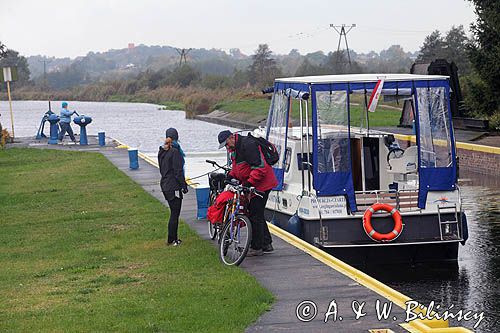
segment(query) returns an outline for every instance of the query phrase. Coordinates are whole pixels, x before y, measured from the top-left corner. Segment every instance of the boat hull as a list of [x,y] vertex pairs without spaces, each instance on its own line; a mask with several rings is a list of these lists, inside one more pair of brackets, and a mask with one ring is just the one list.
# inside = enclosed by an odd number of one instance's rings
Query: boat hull
[[[299,226],[290,226],[290,215],[284,213],[266,209],[266,219],[277,226],[294,233],[302,239],[319,247],[338,258],[352,265],[360,267],[367,267],[371,265],[390,264],[415,264],[437,262],[453,262],[458,260],[458,245],[462,238],[457,236],[462,234],[462,228],[461,223],[450,226],[452,233],[441,238],[439,219],[438,214],[420,214],[403,216],[404,227],[400,237],[391,242],[385,243],[379,243],[374,241],[367,236],[362,225],[362,217],[350,218],[351,217],[323,220],[323,226],[327,229],[325,242],[319,242],[320,224],[318,220],[306,220],[300,219]],[[393,228],[393,222],[391,217],[387,215],[372,218],[372,224],[378,231],[383,233],[390,232]],[[445,220],[456,219],[454,214],[442,214],[440,219]]]

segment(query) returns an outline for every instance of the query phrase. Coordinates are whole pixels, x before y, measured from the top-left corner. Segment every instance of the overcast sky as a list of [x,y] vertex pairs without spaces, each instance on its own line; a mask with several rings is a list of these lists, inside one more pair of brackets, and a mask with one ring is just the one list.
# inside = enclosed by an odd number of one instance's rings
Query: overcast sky
[[100,0],[74,1],[50,0],[0,0],[0,41],[25,56],[37,54],[60,57],[74,57],[84,55],[90,51],[99,52],[115,49],[126,48],[128,43],[151,45],[166,45],[184,48],[216,48],[221,49],[240,48],[245,54],[252,54],[260,43],[268,43],[273,53],[284,54],[295,48],[303,54],[320,50],[328,52],[337,48],[338,34],[328,25],[353,24],[358,25],[348,33],[349,47],[358,52],[379,51],[397,43],[407,51],[415,51],[419,49],[425,37],[436,29],[446,33],[452,25],[463,24],[468,33],[470,23],[476,18],[469,0],[421,0],[417,1],[391,0],[370,1],[366,0],[344,1],[325,0],[321,1],[235,0],[146,0],[130,1]]

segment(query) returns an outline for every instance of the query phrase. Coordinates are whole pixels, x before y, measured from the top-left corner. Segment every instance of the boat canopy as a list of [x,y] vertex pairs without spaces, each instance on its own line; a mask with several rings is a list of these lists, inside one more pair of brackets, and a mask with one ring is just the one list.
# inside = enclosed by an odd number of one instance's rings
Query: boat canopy
[[281,190],[283,185],[289,120],[292,99],[298,99],[311,107],[311,115],[305,114],[306,120],[311,119],[312,123],[304,132],[312,136],[312,163],[310,172],[313,176],[313,186],[318,196],[346,196],[351,211],[357,211],[353,183],[351,153],[350,94],[361,93],[371,94],[379,80],[383,80],[382,95],[402,96],[412,98],[415,114],[416,142],[418,147],[419,199],[418,206],[424,209],[428,191],[448,191],[456,189],[456,160],[455,143],[450,108],[450,89],[448,76],[403,74],[352,74],[283,78],[275,80],[273,97],[269,112],[267,127],[267,138],[275,144],[280,152],[280,160],[273,168],[280,184],[274,190]]

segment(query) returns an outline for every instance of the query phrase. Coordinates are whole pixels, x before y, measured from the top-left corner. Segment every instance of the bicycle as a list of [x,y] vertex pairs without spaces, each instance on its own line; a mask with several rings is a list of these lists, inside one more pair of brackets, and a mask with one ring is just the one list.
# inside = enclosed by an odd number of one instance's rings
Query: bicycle
[[263,196],[254,188],[241,185],[235,180],[227,181],[228,186],[228,190],[233,192],[233,198],[227,202],[223,222],[223,228],[219,235],[219,255],[222,262],[230,266],[232,265],[239,266],[244,259],[250,247],[252,236],[252,226],[247,214],[247,206],[251,195]]
[[[218,169],[223,169],[225,173],[216,172],[212,172],[208,175],[210,191],[209,194],[209,206],[212,206],[215,202],[217,196],[224,191],[226,175],[231,169],[227,166],[220,166],[217,162],[210,160],[206,160],[207,163],[212,164],[213,167],[218,167]],[[221,230],[223,225],[222,223],[213,223],[208,220],[208,230],[210,238],[213,240],[217,237]]]

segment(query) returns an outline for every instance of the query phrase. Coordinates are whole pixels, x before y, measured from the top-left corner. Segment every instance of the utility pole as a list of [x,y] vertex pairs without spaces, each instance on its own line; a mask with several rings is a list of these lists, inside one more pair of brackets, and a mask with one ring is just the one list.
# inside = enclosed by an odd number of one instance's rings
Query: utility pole
[[52,61],[44,59],[39,61],[43,62],[43,85],[45,89],[47,86],[47,67],[47,63],[49,63]]
[[186,57],[188,53],[192,50],[192,48],[186,49],[180,49],[176,48],[176,50],[180,56],[179,68],[181,65],[182,67],[183,60],[185,65],[187,63],[187,59]]
[[15,81],[18,79],[17,68],[18,67],[3,67],[2,70],[2,74],[1,76],[3,81],[6,82],[7,86],[8,97],[9,101],[9,105],[11,118],[12,137],[11,139],[13,143],[14,141],[14,136],[15,138],[14,129],[14,122],[12,106],[10,83],[11,81]]
[[339,34],[339,38],[337,52],[337,62],[339,61],[340,51],[340,47],[342,39],[342,37],[344,38],[346,47],[349,65],[349,68],[351,68],[351,60],[350,55],[347,38],[347,34],[355,27],[356,27],[356,24],[352,24],[348,26],[346,24],[338,25],[330,24],[330,27],[334,29]]

